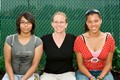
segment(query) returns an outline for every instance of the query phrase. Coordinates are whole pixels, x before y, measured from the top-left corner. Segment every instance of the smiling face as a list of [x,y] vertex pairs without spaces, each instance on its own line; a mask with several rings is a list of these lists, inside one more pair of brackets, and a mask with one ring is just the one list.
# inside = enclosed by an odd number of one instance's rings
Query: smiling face
[[91,33],[97,33],[100,29],[100,25],[101,27],[102,20],[99,15],[94,13],[95,14],[91,14],[87,16],[86,20],[86,24],[88,28]]
[[66,21],[66,16],[60,13],[59,13],[55,15],[54,15],[52,23],[52,26],[54,30],[54,32],[59,33],[65,32],[66,27],[67,29],[67,25],[68,23]]
[[[34,16],[30,12],[21,13],[21,14],[19,14],[18,18],[16,19],[16,26],[17,28],[16,29],[18,33],[18,34],[21,34],[21,32],[23,32],[24,33],[25,32],[25,33],[31,33],[31,34],[34,34],[34,29],[35,29],[35,19],[34,19]],[[22,31],[21,31],[22,30]]]
[[23,17],[21,17],[20,24],[20,28],[21,32],[19,33],[23,33],[26,34],[31,33],[32,27],[32,23]]

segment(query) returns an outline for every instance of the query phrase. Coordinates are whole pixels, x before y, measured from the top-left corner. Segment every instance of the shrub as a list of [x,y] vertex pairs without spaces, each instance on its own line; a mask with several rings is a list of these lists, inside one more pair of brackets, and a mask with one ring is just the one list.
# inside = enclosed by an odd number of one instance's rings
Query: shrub
[[2,80],[2,76],[3,77],[5,73],[5,69],[4,60],[3,56],[0,56],[0,80]]
[[112,69],[113,70],[119,72],[120,72],[120,46],[117,46],[115,49],[114,55],[113,56]]
[[4,60],[3,56],[0,56],[0,73],[3,72],[5,72],[5,69]]

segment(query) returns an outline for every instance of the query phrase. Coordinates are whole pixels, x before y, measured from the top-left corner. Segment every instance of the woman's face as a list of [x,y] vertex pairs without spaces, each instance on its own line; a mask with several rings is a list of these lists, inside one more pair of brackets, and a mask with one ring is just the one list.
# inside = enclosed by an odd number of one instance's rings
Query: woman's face
[[20,23],[20,27],[21,33],[26,33],[24,34],[31,33],[32,27],[32,23],[28,21],[28,20],[23,17],[22,16]]
[[54,30],[54,32],[60,33],[65,32],[66,27],[67,29],[66,17],[60,14],[58,14],[54,16],[53,19],[52,26]]
[[87,18],[86,23],[90,32],[95,33],[99,31],[100,29],[100,25],[101,27],[102,20],[99,16],[98,14],[91,14],[87,16]]

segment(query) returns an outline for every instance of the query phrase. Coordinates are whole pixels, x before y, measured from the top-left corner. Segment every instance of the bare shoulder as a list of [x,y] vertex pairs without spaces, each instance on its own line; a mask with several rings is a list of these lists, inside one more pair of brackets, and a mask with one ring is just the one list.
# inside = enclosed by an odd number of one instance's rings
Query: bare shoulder
[[101,37],[106,37],[108,34],[105,32],[106,33],[102,32],[101,33]]
[[90,37],[88,33],[89,32],[84,32],[86,33],[82,34],[84,37],[89,38]]

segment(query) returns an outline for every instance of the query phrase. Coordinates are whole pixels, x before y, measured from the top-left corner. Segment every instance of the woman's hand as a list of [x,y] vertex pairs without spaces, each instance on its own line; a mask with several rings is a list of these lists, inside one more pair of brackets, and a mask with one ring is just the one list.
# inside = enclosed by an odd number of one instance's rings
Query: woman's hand
[[24,75],[21,79],[22,80],[28,80],[26,79],[25,79]]
[[97,79],[93,76],[89,79],[91,80],[95,80]]

